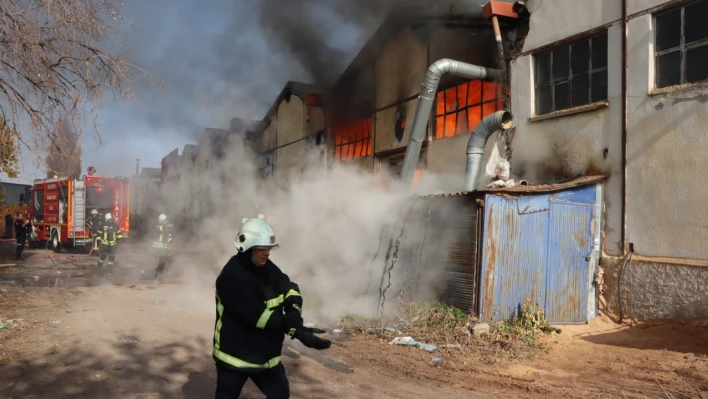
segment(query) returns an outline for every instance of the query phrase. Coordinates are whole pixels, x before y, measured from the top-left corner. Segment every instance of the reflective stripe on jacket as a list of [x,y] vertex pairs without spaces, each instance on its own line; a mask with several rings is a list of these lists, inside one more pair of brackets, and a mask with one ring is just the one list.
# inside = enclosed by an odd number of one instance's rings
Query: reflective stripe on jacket
[[277,366],[280,362],[281,350],[285,335],[283,319],[286,310],[299,312],[302,307],[302,299],[298,286],[290,281],[289,277],[270,261],[261,268],[255,268],[243,253],[231,258],[222,270],[216,281],[216,317],[213,344],[213,356],[218,365],[246,372],[257,372]]
[[101,244],[111,246],[116,245],[118,239],[122,239],[122,234],[119,225],[113,220],[109,220],[104,222],[101,228]]
[[172,239],[172,233],[162,224],[158,224],[155,229],[155,241],[153,241],[153,247],[160,249],[166,249],[170,247]]

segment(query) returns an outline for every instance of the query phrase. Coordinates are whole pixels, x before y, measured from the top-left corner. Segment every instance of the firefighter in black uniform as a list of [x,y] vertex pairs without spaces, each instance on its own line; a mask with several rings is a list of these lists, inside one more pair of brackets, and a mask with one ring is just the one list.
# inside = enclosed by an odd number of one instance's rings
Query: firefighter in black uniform
[[301,341],[305,346],[320,350],[329,348],[332,342],[314,335],[325,331],[303,326],[302,311],[302,299],[298,286],[269,259],[270,250],[278,245],[272,228],[264,219],[262,214],[256,219],[244,219],[242,226],[234,242],[239,253],[231,258],[222,270],[216,281],[216,318],[213,354],[217,368],[216,399],[237,398],[247,380],[251,378],[260,390],[270,399],[289,398],[290,390],[284,366],[280,363],[281,349],[286,334]]
[[173,226],[168,223],[167,216],[161,213],[158,217],[158,223],[155,229],[155,239],[153,242],[153,247],[156,252],[157,250],[158,258],[158,264],[155,271],[155,279],[158,279],[164,272],[166,267],[171,264],[172,260],[170,251],[172,246],[172,232]]
[[14,223],[14,227],[15,231],[17,244],[16,257],[17,260],[22,260],[21,255],[24,249],[27,236],[27,228],[30,223],[28,219],[27,221],[22,220],[22,215],[17,213],[17,217]]
[[122,239],[122,235],[119,226],[112,217],[111,213],[106,213],[105,218],[100,230],[101,232],[101,252],[97,267],[97,271],[99,275],[103,275],[103,266],[107,258],[107,264],[108,274],[111,275],[113,271],[116,253],[116,247],[118,243],[118,240]]
[[91,216],[88,221],[87,224],[91,233],[93,245],[92,250],[94,251],[98,251],[101,238],[100,235],[102,224],[101,218],[96,209],[91,210]]

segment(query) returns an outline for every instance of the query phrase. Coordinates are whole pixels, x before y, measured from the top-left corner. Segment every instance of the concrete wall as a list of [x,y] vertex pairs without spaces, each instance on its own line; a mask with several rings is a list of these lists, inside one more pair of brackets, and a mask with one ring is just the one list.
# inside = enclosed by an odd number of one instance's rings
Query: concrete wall
[[298,140],[303,138],[305,134],[304,129],[305,108],[303,100],[292,94],[288,100],[284,100],[279,104],[276,112],[277,140],[278,147],[287,145]]
[[287,145],[276,150],[275,172],[274,172],[276,184],[280,188],[287,188],[289,184],[291,175],[296,175],[301,172],[302,172],[305,164],[304,153],[305,155],[305,142],[301,140],[288,145]]
[[[607,24],[612,24],[608,30],[608,103],[606,107],[569,116],[533,121],[534,100],[531,55],[525,54],[512,61],[512,109],[517,127],[512,166],[517,173],[540,179],[580,173],[611,173],[605,188],[605,205],[604,256],[601,263],[600,282],[600,309],[610,316],[619,316],[618,292],[621,292],[625,319],[649,321],[678,320],[708,324],[708,253],[705,249],[708,233],[702,221],[708,220],[708,208],[705,204],[708,188],[704,177],[708,172],[704,154],[708,151],[708,85],[702,84],[655,90],[653,15],[634,15],[662,5],[676,3],[668,0],[628,0],[629,20],[627,27],[627,71],[626,214],[621,213],[622,181],[621,101],[622,39],[624,27],[616,20],[621,17],[620,1],[545,0],[532,14],[529,35],[522,50],[529,51]],[[619,270],[623,260],[619,256],[622,218],[626,220],[626,244],[632,244],[635,254],[622,273],[622,283],[618,291]]]
[[546,0],[536,2],[537,8],[531,8],[532,14],[529,26],[529,32],[524,44],[523,51],[529,51],[586,31],[620,20],[622,13],[622,0]]
[[639,13],[643,11],[649,10],[670,3],[666,0],[628,0],[627,3],[628,9],[628,13],[631,17],[634,14]]
[[319,131],[326,127],[324,112],[321,107],[310,107],[310,116],[308,121],[307,114],[307,107],[303,99],[295,95],[291,95],[289,99],[282,99],[274,112],[270,117],[270,122],[266,129],[259,136],[255,144],[256,151],[263,153],[275,150],[273,177],[264,180],[259,186],[266,190],[285,189],[291,184],[293,178],[302,173],[308,164],[314,167],[312,159],[307,157],[311,147],[311,137]]
[[618,292],[621,292],[623,320],[646,321],[672,321],[685,322],[708,326],[708,296],[705,289],[708,284],[708,262],[678,263],[674,260],[644,258],[634,257],[625,264],[618,290],[618,282],[619,272],[624,259],[615,257],[603,257],[601,264],[602,273],[601,286],[601,293],[599,309],[614,320],[619,322],[620,313]]
[[708,85],[695,85],[691,87],[662,89],[660,93],[653,93],[655,79],[653,46],[654,34],[651,15],[645,15],[631,20],[628,26],[628,58],[630,74],[628,80],[627,183],[627,241],[633,243],[635,251],[643,255],[708,260],[706,245],[708,241],[708,207],[705,202],[708,197],[708,182],[704,179],[708,172],[708,165],[705,160],[708,149]]
[[[389,40],[384,46],[380,56],[375,60],[376,70],[376,105],[379,110],[375,115],[374,124],[374,153],[404,152],[407,145],[418,99],[404,100],[420,93],[421,83],[430,64],[438,59],[449,58],[489,67],[497,67],[496,47],[491,28],[445,27],[438,24],[414,29],[406,28]],[[431,150],[426,156],[427,168],[421,180],[427,183],[420,186],[430,190],[450,189],[459,191],[462,187],[462,175],[464,171],[465,147],[469,135],[437,140],[432,139],[432,128],[434,121],[431,115],[427,130],[428,144]],[[405,115],[406,123],[402,139],[396,138],[394,129],[396,116],[399,112]],[[465,81],[447,75],[441,79],[440,90]],[[378,155],[378,159],[384,159],[389,155]]]
[[414,34],[410,28],[406,28],[386,43],[379,58],[375,61],[376,107],[378,109],[388,106],[396,102],[419,93],[421,84],[427,69],[427,43]]
[[[543,120],[531,120],[535,115],[533,72],[533,55],[526,55],[516,58],[511,64],[511,104],[516,130],[513,144],[512,173],[533,183],[543,183],[579,175],[607,173],[611,174],[605,189],[606,220],[604,249],[607,253],[618,255],[621,245],[622,211],[621,207],[622,199],[622,94],[621,90],[622,30],[618,24],[608,28],[608,104],[602,108],[572,115]],[[557,1],[557,7],[547,7],[553,9],[571,9],[575,1],[564,3]],[[535,40],[539,43],[549,41],[537,32]],[[538,16],[534,14],[531,24],[538,24]],[[553,3],[546,1],[540,11]],[[604,4],[599,2],[591,4]]]
[[277,126],[277,121],[275,117],[270,123],[261,135],[260,142],[260,152],[264,152],[269,151],[275,148],[277,144],[276,132]]
[[[374,152],[377,153],[388,151],[395,149],[399,149],[406,146],[408,142],[411,128],[415,111],[418,102],[418,98],[404,103],[397,107],[388,108],[376,113],[374,124],[375,133]],[[394,130],[397,112],[402,112],[405,116],[406,123],[403,136],[400,141],[396,138]]]
[[130,180],[130,212],[136,214],[141,214],[147,211],[155,197],[159,195],[160,191],[156,184],[159,180],[159,178],[152,178],[138,175],[134,175]]

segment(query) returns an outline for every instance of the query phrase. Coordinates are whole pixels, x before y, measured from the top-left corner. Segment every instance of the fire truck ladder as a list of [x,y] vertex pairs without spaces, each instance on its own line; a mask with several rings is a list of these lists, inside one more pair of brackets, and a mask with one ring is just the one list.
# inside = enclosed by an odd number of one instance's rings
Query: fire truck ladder
[[[76,180],[74,187],[72,217],[72,226],[75,236],[77,232],[83,232],[85,229],[86,221],[85,217],[86,215],[86,194],[84,182]],[[85,246],[87,241],[84,239],[80,245]],[[77,247],[79,244],[74,243]]]

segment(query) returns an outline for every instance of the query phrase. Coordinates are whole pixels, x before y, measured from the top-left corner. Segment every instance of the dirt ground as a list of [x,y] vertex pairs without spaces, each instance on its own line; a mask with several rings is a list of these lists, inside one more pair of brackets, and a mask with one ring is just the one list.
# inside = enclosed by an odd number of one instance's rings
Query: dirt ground
[[[19,265],[0,268],[0,318],[6,327],[0,330],[0,398],[212,398],[215,385],[215,372],[211,352],[214,318],[213,285],[158,284],[149,280],[138,281],[134,277],[151,273],[154,260],[150,256],[126,250],[124,258],[131,258],[133,283],[68,288],[23,286],[17,282],[28,277],[31,285],[36,274],[42,280],[63,270],[63,275],[86,276],[96,258],[51,257],[50,251],[29,251]],[[283,358],[290,379],[293,398],[480,398],[493,397],[526,398],[570,397],[577,398],[708,398],[708,329],[668,325],[634,327],[620,326],[598,318],[584,326],[563,326],[562,334],[552,337],[550,353],[540,352],[522,359],[487,361],[471,358],[462,363],[445,361],[448,349],[440,349],[431,354],[421,349],[395,346],[365,337],[336,338],[331,350],[319,352],[302,347],[297,341],[287,340]],[[262,394],[249,382],[244,398],[261,398]],[[443,364],[432,365],[431,357],[442,357]],[[0,256],[0,264],[12,263]]]

